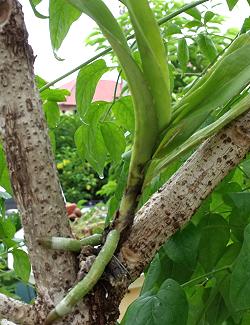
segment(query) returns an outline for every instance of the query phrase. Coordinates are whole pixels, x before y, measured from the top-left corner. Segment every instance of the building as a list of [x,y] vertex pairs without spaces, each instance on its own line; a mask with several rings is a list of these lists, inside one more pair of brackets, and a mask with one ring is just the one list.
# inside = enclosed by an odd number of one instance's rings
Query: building
[[[100,80],[98,83],[93,99],[93,101],[106,101],[111,102],[113,101],[116,83],[116,81],[110,80]],[[63,89],[66,89],[70,91],[71,95],[67,97],[67,101],[60,104],[61,110],[63,113],[70,112],[75,112],[76,110],[75,92],[76,92],[76,81],[72,81],[60,87]],[[119,83],[117,89],[116,93],[116,97],[119,97],[121,93],[122,87],[122,83]]]

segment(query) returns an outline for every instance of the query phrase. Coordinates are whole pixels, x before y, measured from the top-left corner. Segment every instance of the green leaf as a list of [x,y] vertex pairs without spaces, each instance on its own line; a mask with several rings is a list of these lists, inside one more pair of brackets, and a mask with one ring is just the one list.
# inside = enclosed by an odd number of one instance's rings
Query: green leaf
[[213,19],[213,17],[217,14],[213,13],[215,12],[207,11],[204,16],[204,22],[205,24]]
[[[88,125],[86,123],[78,128],[75,134],[75,143],[79,154],[82,159],[86,159],[102,178],[103,176],[103,170],[107,156],[107,152],[105,144],[100,129],[99,124],[92,123]],[[98,113],[98,108],[94,111]]]
[[246,228],[244,234],[244,240],[242,248],[238,257],[234,265],[234,266],[231,278],[230,289],[230,296],[232,304],[235,310],[250,309],[250,294],[249,296],[250,288],[250,276],[249,278],[250,270],[250,223]]
[[118,124],[126,130],[132,133],[134,132],[135,124],[135,120],[133,106],[132,100],[131,96],[125,96],[116,101],[112,108],[112,110]]
[[190,21],[185,24],[185,27],[188,28],[199,27],[203,26],[202,22],[198,20],[192,20],[194,21]]
[[7,166],[7,162],[6,161],[5,156],[1,143],[0,144],[0,186],[2,186],[8,193],[12,193],[12,191],[9,174]]
[[170,23],[167,28],[166,32],[166,36],[170,36],[176,34],[180,34],[182,33],[180,28],[177,24],[171,23]]
[[246,192],[240,192],[236,193],[228,193],[223,196],[224,201],[225,200],[226,204],[232,207],[232,211],[229,217],[229,223],[231,230],[232,233],[235,239],[239,240],[241,243],[243,240],[244,234],[244,230],[247,225],[250,221],[250,193]]
[[174,262],[182,264],[191,269],[195,268],[197,261],[197,257],[200,238],[200,234],[195,226],[190,222],[189,225],[181,231],[177,232],[175,235],[170,238],[164,246],[164,250],[165,250],[167,254]]
[[46,101],[46,102],[43,106],[43,107],[45,114],[47,122],[49,128],[52,129],[56,127],[59,121],[60,117],[60,110],[58,105],[56,102]]
[[73,22],[77,20],[81,15],[80,11],[75,8],[66,0],[50,0],[49,5],[49,10],[50,22],[49,20],[51,44],[54,50],[58,50],[67,34]]
[[[250,17],[246,18],[245,19],[240,32],[241,34],[246,33],[250,30]],[[249,0],[249,4],[250,4],[250,0]]]
[[195,7],[193,8],[192,8],[186,11],[187,14],[198,20],[201,20],[201,14],[199,10]]
[[210,62],[213,62],[216,58],[218,54],[217,50],[211,38],[206,34],[202,34],[199,34],[197,38],[197,42],[203,55],[208,58]]
[[115,123],[111,122],[103,122],[105,123],[101,123],[101,130],[104,141],[107,149],[113,161],[118,162],[121,160],[121,157],[124,152],[126,147],[126,143],[125,139],[124,134],[121,130]]
[[206,272],[211,271],[221,257],[224,253],[230,237],[230,230],[228,224],[224,218],[219,215],[214,214],[210,214],[205,218],[202,219],[199,225],[201,232],[201,237],[199,249],[199,260],[201,264],[204,268]]
[[178,44],[177,57],[181,67],[182,70],[185,74],[186,68],[187,70],[187,65],[189,61],[189,51],[187,43],[185,38],[182,38],[178,40]]
[[10,219],[4,219],[6,220],[2,220],[2,226],[5,236],[5,238],[9,238],[12,239],[14,237],[16,230],[15,226]]
[[31,0],[34,5],[36,6],[42,2],[42,0]]
[[106,62],[102,59],[96,61],[82,68],[79,72],[77,77],[76,88],[76,99],[77,109],[81,117],[84,118],[86,113],[88,110],[92,101],[98,82],[104,73],[108,71],[108,67],[106,66]]
[[[70,95],[70,91],[66,89],[47,89],[40,93],[40,97],[41,97],[43,101],[47,101],[60,102],[64,102],[66,101],[66,97]],[[40,80],[39,82],[42,84]]]
[[204,298],[204,294],[205,288],[202,286],[193,286],[191,287],[186,287],[185,291],[187,295],[189,306],[188,320],[187,325],[191,325],[198,324],[200,320],[202,314],[204,310],[205,303]]
[[187,300],[185,294],[183,290],[178,283],[171,279],[167,279],[161,286],[157,293],[149,292],[141,296],[132,303],[129,307],[120,325],[157,325],[161,324],[174,325],[181,324],[179,325],[184,325],[187,323],[188,305]]
[[227,4],[230,11],[234,8],[238,1],[239,0],[227,0]]
[[31,268],[30,262],[27,253],[22,250],[18,249],[13,249],[12,254],[13,254],[14,262],[13,266],[16,274],[19,277],[25,282],[28,282],[30,274]]

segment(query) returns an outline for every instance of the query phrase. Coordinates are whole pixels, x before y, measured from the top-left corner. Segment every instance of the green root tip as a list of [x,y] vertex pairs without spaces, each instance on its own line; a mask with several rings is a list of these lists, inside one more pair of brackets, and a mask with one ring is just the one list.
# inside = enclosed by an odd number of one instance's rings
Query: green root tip
[[56,320],[60,318],[60,317],[57,313],[55,309],[53,309],[48,315],[44,324],[46,325],[50,325],[51,324]]

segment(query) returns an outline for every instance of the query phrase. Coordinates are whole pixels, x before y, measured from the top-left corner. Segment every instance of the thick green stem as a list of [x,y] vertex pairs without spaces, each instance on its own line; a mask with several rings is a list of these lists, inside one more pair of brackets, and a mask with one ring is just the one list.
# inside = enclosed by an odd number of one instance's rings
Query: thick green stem
[[209,137],[216,133],[239,116],[250,109],[250,94],[242,99],[232,107],[229,111],[224,114],[214,122],[196,132],[191,136],[182,144],[174,149],[171,153],[169,153],[163,161],[159,164],[157,166],[154,171],[154,176],[158,175],[163,169],[173,161],[191,149],[196,146]]
[[140,191],[144,176],[143,172],[145,164],[150,160],[154,148],[159,130],[157,115],[154,105],[154,100],[152,96],[147,82],[142,71],[132,57],[131,51],[120,27],[110,11],[101,0],[69,0],[70,3],[96,21],[102,32],[111,45],[119,60],[123,70],[125,72],[129,88],[133,99],[135,114],[135,131],[133,148],[126,190],[121,202],[121,206],[117,215],[115,227],[121,232],[127,225],[131,223],[137,203],[137,198]]
[[101,244],[102,236],[103,235],[96,234],[91,236],[78,240],[70,238],[56,237],[46,237],[38,239],[38,242],[44,247],[56,250],[62,250],[67,251],[80,252],[81,248],[84,246],[90,245],[91,246],[95,246]]
[[[84,62],[78,66],[59,77],[43,86],[38,90],[41,92],[47,89],[55,84],[60,81],[89,64],[101,57],[105,56],[106,55],[112,51],[112,47],[109,47],[103,51]],[[161,25],[169,21],[175,17],[187,11],[188,10],[208,1],[210,0],[200,0],[186,5],[181,8],[173,13],[170,14],[166,16],[159,20],[158,19],[158,24]],[[128,40],[135,38],[135,34],[133,34],[126,39]]]
[[166,54],[159,27],[147,0],[139,0],[135,1],[131,0],[126,0],[125,3],[128,8],[131,21],[135,31],[138,46],[142,62],[143,71],[153,97],[160,131],[167,127],[171,117],[171,100],[169,80],[168,63],[167,65],[168,60]]
[[49,314],[46,320],[45,325],[51,324],[57,319],[62,317],[67,314],[71,312],[74,306],[86,295],[91,291],[102,275],[107,265],[110,261],[117,247],[120,237],[120,233],[116,230],[112,230],[107,236],[105,243],[100,252],[96,258],[90,270],[86,276],[72,289],[69,292],[65,297]]

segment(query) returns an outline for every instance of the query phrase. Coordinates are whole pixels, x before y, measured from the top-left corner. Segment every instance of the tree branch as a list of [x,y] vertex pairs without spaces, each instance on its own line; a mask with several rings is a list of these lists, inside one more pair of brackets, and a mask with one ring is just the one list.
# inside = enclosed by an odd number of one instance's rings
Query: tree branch
[[6,296],[2,294],[0,294],[0,318],[3,318],[8,320],[9,321],[19,324],[31,325],[36,324],[37,318],[36,319],[36,314],[32,306]]
[[163,243],[179,229],[187,223],[205,198],[209,195],[218,184],[229,172],[233,168],[240,162],[249,151],[250,147],[250,112],[247,112],[216,135],[209,139],[202,145],[197,150],[168,182],[152,196],[149,200],[140,210],[137,214],[135,220],[130,236],[122,246],[119,256],[120,261],[126,266],[132,278],[138,277]]

